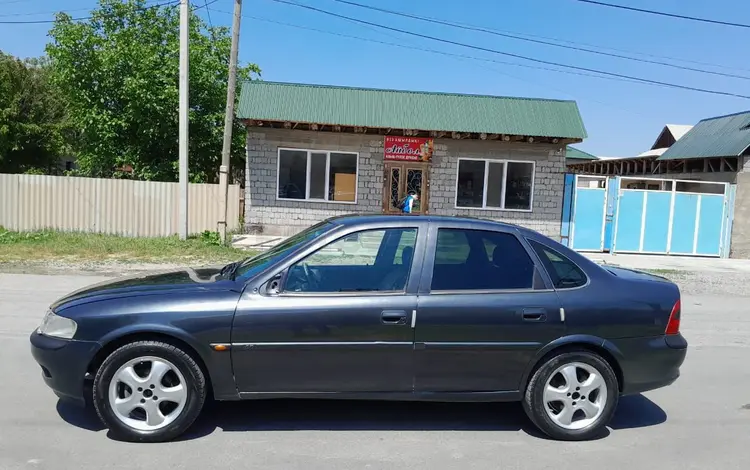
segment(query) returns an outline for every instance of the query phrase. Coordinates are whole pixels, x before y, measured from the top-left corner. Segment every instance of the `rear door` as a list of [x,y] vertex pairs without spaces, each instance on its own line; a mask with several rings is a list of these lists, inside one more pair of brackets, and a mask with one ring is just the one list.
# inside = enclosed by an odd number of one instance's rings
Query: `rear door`
[[526,243],[511,229],[507,231],[483,226],[467,229],[465,224],[431,223],[415,326],[415,392],[498,392],[518,390],[522,374],[542,346],[565,334],[565,327],[561,318],[559,301],[546,276],[537,265]]
[[419,275],[415,266],[421,267],[421,257],[426,237],[427,224],[415,221],[413,225],[376,228],[343,234],[308,255],[303,255],[284,270],[280,285],[270,291],[263,287],[256,292],[246,292],[239,303],[232,335],[232,353],[237,385],[241,393],[338,393],[413,392],[413,340],[412,317],[417,305],[417,290]]

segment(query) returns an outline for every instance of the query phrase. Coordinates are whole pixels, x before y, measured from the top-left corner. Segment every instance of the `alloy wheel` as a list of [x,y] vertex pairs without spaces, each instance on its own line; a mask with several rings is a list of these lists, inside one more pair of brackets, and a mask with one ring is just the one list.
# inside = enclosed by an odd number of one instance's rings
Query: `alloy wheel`
[[577,430],[585,428],[595,422],[602,415],[607,403],[608,392],[606,383],[601,373],[590,365],[580,362],[573,362],[561,366],[551,374],[545,385],[543,396],[545,410],[550,419],[561,428],[568,430]]
[[130,360],[122,365],[115,373],[109,385],[109,404],[115,416],[124,424],[140,431],[153,431],[164,428],[176,420],[184,410],[188,397],[188,387],[184,376],[174,364],[162,358],[150,356],[145,356]]

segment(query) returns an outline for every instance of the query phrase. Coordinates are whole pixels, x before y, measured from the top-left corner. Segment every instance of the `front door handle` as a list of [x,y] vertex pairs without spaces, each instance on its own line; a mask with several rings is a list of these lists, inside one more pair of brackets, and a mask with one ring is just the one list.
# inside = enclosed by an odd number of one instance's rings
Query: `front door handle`
[[542,308],[524,308],[522,311],[522,317],[524,321],[542,322],[546,321],[547,317],[547,313],[546,309]]
[[383,311],[381,315],[381,321],[383,324],[396,325],[402,325],[406,324],[407,317],[407,313],[404,311]]

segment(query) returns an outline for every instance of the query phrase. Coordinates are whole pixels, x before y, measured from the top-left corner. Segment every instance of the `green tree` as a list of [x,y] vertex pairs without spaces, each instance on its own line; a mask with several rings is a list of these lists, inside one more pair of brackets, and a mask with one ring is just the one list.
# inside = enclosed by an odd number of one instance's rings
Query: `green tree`
[[[130,167],[133,172],[127,176],[145,180],[176,181],[178,174],[178,90],[179,68],[179,14],[175,5],[146,7],[144,0],[101,0],[87,21],[75,21],[67,14],[59,14],[50,33],[52,41],[46,49],[54,67],[53,77],[69,103],[70,115],[81,129],[75,143],[78,157],[79,174],[96,177],[126,177],[120,169]],[[192,14],[190,24],[190,139],[189,144],[191,181],[215,183],[221,158],[224,113],[231,39],[227,27],[208,28],[198,15]],[[241,163],[245,135],[239,123],[235,122],[232,158],[235,167]],[[238,79],[247,79],[260,72],[256,65],[250,64],[238,68]]]
[[0,173],[54,173],[58,171],[59,158],[65,154],[67,149],[65,144],[67,127],[65,106],[57,90],[50,82],[50,67],[44,59],[32,59],[22,60],[0,52]]

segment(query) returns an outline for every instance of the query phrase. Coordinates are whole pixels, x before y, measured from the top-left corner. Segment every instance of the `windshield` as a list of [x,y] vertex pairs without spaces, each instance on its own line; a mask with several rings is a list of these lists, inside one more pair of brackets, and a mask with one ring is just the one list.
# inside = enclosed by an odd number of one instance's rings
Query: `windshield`
[[331,229],[334,225],[329,222],[323,221],[287,239],[270,249],[256,256],[245,259],[236,270],[235,279],[249,279],[292,252],[305,243],[317,237]]

